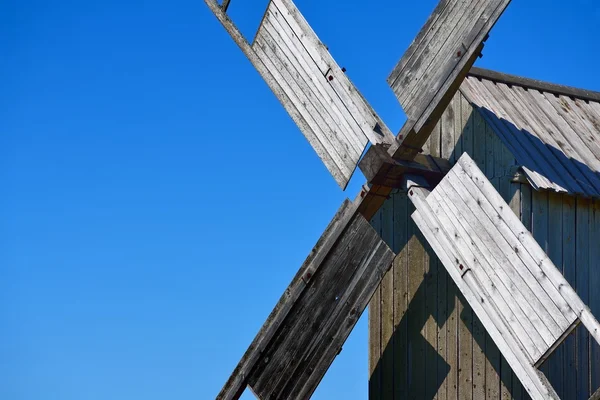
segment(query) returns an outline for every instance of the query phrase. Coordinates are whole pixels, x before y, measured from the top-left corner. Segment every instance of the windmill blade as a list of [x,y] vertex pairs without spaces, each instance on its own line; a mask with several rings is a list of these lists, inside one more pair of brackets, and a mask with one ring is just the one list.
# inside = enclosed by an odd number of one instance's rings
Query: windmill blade
[[388,81],[408,117],[414,124],[414,131],[419,132],[428,123],[435,122],[433,117],[440,108],[446,108],[445,100],[450,99],[458,88],[457,80],[461,80],[471,67],[479,54],[483,42],[510,2],[510,0],[442,0],[431,15],[426,23],[390,75]]
[[223,400],[238,399],[248,384],[258,399],[306,399],[310,397],[333,361],[364,310],[395,256],[378,234],[358,210],[365,197],[364,191],[355,202],[344,202],[257,335],[217,398]]
[[[204,0],[259,72],[310,143],[342,189],[346,187],[368,142],[376,144],[393,142],[394,136],[338,65],[297,8],[291,0],[271,0],[252,45],[247,42],[225,13],[225,7],[219,6],[215,0]],[[229,6],[229,0],[223,5]]]
[[419,183],[408,180],[409,195],[416,208],[413,219],[507,361],[529,394],[534,399],[559,399],[545,376],[537,369],[581,322],[590,331],[590,335],[600,344],[600,324],[543,250],[469,156],[465,153],[458,162],[431,193]]

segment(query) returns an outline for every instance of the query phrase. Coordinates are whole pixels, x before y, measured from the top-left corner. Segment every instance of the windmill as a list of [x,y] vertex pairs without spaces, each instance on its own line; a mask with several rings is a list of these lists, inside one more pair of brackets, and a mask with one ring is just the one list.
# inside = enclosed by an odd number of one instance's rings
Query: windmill
[[[217,399],[238,399],[248,385],[259,399],[309,398],[335,358],[394,259],[395,255],[368,222],[382,205],[393,188],[405,188],[416,209],[412,218],[531,397],[535,399],[559,398],[538,368],[580,322],[600,344],[600,324],[471,158],[465,153],[453,167],[446,160],[420,154],[435,125],[479,56],[490,31],[511,0],[442,0],[387,80],[408,117],[398,135],[394,135],[347,77],[291,0],[271,0],[253,42],[248,43],[226,14],[230,1],[204,0],[209,7],[258,71],[308,140],[340,187],[345,189],[357,165],[369,181],[354,200],[344,202],[286,290],[219,394]],[[517,317],[528,324],[518,323],[512,310],[519,310]],[[509,280],[511,291],[503,290]],[[527,325],[535,334],[525,331]]]

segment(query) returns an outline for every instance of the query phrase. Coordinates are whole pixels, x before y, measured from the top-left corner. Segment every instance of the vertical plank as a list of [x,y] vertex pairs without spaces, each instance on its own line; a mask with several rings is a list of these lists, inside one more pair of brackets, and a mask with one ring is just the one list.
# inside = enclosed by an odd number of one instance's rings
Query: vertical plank
[[[394,293],[394,272],[391,270],[386,273],[381,283],[381,345],[382,351],[381,360],[382,372],[381,376],[382,382],[382,399],[387,400],[393,400],[394,369],[394,353],[392,336],[394,331],[394,303],[393,299]],[[394,204],[392,199],[388,199],[383,205],[381,212],[381,223],[382,237],[389,246],[393,246],[393,233],[394,221],[393,208]]]
[[[506,173],[510,159],[507,155],[507,151],[500,139],[494,132],[493,140],[494,164],[494,178],[492,182],[496,185],[496,188],[504,200],[508,202],[510,195],[510,181]],[[501,398],[509,400],[513,398],[512,394],[513,386],[513,372],[505,358],[501,355]]]
[[437,258],[433,250],[424,238],[421,236],[422,243],[424,243],[424,272],[425,276],[424,280],[425,286],[425,321],[424,336],[426,341],[429,346],[426,345],[425,360],[425,366],[426,374],[425,379],[425,398],[430,399],[437,399],[437,324],[435,320],[435,314],[437,307],[437,283],[438,269]]
[[[459,358],[458,375],[458,398],[468,400],[473,399],[474,389],[473,364],[474,360],[473,323],[473,311],[462,294],[459,294],[457,305],[460,318],[457,322],[458,324]],[[456,102],[457,116],[455,124],[455,138],[456,146],[453,154],[456,161],[465,152],[472,154],[473,148],[473,129],[472,108],[459,90],[455,96]]]
[[451,163],[453,164],[459,159],[462,154],[463,150],[463,145],[462,138],[463,132],[465,125],[466,120],[463,121],[462,105],[460,92],[458,92],[453,98],[451,103],[454,110],[454,127],[453,131],[454,135],[453,146],[454,148],[451,154]]
[[451,278],[439,260],[438,261],[438,272],[439,270],[437,293],[438,298],[437,315],[437,320],[439,324],[437,342],[437,350],[440,357],[438,360],[437,377],[439,383],[438,396],[438,400],[446,400],[448,395],[448,388],[449,374],[452,373],[452,361],[448,358],[447,339],[447,333],[450,322],[448,315],[449,307],[447,290],[448,284],[452,282]]
[[[532,222],[531,220],[532,227],[531,231],[533,236],[542,249],[547,253],[549,248],[548,243],[548,198],[546,192],[534,191],[532,193]],[[546,363],[539,369],[547,376],[548,374],[548,368]]]
[[395,331],[393,339],[394,343],[394,399],[401,399],[407,398],[408,394],[408,381],[407,381],[408,369],[407,313],[408,307],[407,297],[408,295],[408,227],[412,220],[408,213],[408,198],[405,192],[401,192],[393,195],[394,207],[394,232],[393,251],[398,255],[395,260],[394,265],[394,321]]
[[[422,295],[423,272],[424,249],[417,236],[419,231],[415,224],[411,222],[409,233],[408,254],[409,258],[408,263],[408,301],[409,305],[408,326],[408,359],[409,372],[408,376],[409,398],[419,399],[424,397],[425,376],[424,341],[422,330],[423,326],[423,316],[425,312],[425,302],[423,296],[418,296],[420,289]],[[414,207],[411,202],[410,213],[414,212]]]
[[471,332],[473,331],[473,311],[462,294],[459,294],[457,302],[459,319],[458,324],[459,355],[458,376],[459,387],[458,388],[458,397],[462,400],[468,400],[473,399],[473,337]]
[[458,354],[458,323],[459,317],[458,304],[458,297],[459,291],[456,285],[448,275],[447,285],[448,319],[446,334],[447,355],[450,366],[450,370],[448,374],[447,385],[447,400],[455,400],[459,399],[458,394],[458,369],[459,365]]
[[454,141],[455,139],[454,135],[455,125],[455,116],[457,111],[455,109],[456,105],[454,101],[451,101],[441,117],[441,157],[449,160],[453,164],[454,160],[453,155],[455,145]]
[[[556,193],[550,192],[548,201],[549,215],[551,219],[548,238],[548,248],[547,253],[552,262],[564,273],[563,268],[563,252],[562,239],[563,239],[562,226],[563,221],[562,212],[563,195]],[[548,368],[548,378],[560,398],[564,398],[563,366],[564,362],[563,348],[561,345],[550,358],[547,362]]]
[[[590,277],[589,268],[590,267],[589,256],[590,213],[589,213],[591,202],[587,199],[577,198],[576,204],[576,290],[581,299],[585,304],[589,304],[589,281]],[[589,354],[589,334],[587,330],[581,327],[576,331],[577,360],[577,398],[586,400],[590,397]]]
[[477,165],[480,170],[485,171],[486,163],[485,161],[486,157],[485,147],[486,139],[486,132],[487,124],[484,119],[479,110],[475,110],[473,114],[473,122],[474,126],[473,133],[473,159]]
[[437,157],[441,157],[441,133],[442,135],[441,126],[441,119],[436,125],[430,137],[430,144],[429,148],[430,154]]
[[486,367],[485,339],[486,335],[484,327],[478,317],[473,312],[473,390],[473,399],[485,399],[486,393],[486,381],[485,377]]
[[[589,279],[590,300],[589,304],[592,312],[597,319],[600,319],[600,292],[598,289],[600,286],[600,245],[598,245],[600,242],[600,200],[594,200],[593,214],[590,226],[590,245],[590,261],[590,281]],[[600,345],[595,341],[591,340],[591,366],[590,370],[591,376],[591,388],[593,394],[600,386]]]
[[474,115],[474,111],[471,105],[467,100],[462,94],[461,92],[458,92],[457,96],[460,96],[461,116],[464,126],[462,134],[462,151],[468,153],[469,155],[473,155],[474,147],[474,132],[475,126]]
[[[485,399],[487,394],[488,384],[486,377],[487,370],[491,369],[486,346],[487,334],[479,319],[474,314],[473,319],[473,399]],[[473,125],[472,132],[470,136],[471,144],[468,144],[469,140],[463,140],[463,145],[467,148],[468,146],[472,147],[471,156],[481,170],[485,171],[486,159],[485,145],[486,141],[486,123],[479,111],[473,110],[470,117]],[[494,375],[497,372],[493,371]]]
[[[508,180],[508,192],[507,201],[514,214],[521,218],[521,185],[518,183],[514,183],[510,181],[510,176]],[[513,371],[512,380],[512,394],[514,399],[521,400],[526,396],[528,396],[519,379]],[[508,159],[512,158],[511,163],[514,163],[514,157],[506,147],[504,147],[504,158]]]
[[[563,268],[565,279],[574,287],[576,287],[576,269],[575,265],[576,259],[575,227],[576,221],[576,208],[575,199],[569,196],[563,196],[563,210],[562,214],[563,220]],[[564,398],[573,399],[577,399],[576,349],[575,332],[566,339],[564,346],[564,355],[565,359],[563,380],[564,384]]]
[[[380,365],[381,353],[381,287],[377,288],[369,304],[369,367],[369,399],[373,400],[377,400],[381,399],[381,375],[382,369]],[[374,216],[370,223],[377,232],[381,233],[381,209]]]

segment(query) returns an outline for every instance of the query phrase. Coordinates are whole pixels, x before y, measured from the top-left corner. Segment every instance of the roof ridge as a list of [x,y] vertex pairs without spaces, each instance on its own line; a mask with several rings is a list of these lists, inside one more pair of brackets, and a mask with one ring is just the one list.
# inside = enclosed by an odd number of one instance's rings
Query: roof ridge
[[509,85],[521,86],[525,88],[537,90],[550,93],[557,95],[562,95],[581,99],[587,101],[600,102],[600,92],[599,92],[551,83],[533,79],[498,72],[491,70],[475,67],[472,68],[467,75],[473,77],[480,79],[484,79],[493,81],[497,83],[503,83]]

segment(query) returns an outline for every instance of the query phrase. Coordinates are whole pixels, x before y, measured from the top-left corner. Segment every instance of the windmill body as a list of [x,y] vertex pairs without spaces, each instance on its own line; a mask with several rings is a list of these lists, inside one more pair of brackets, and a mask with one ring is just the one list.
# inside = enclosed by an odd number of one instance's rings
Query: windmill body
[[[577,330],[576,360],[581,360],[575,393],[588,398],[598,380],[595,342],[600,343],[600,326],[588,304],[597,302],[595,295],[584,289],[583,278],[600,280],[594,266],[592,239],[600,239],[594,199],[582,205],[575,217],[587,230],[579,235],[586,258],[565,259],[564,245],[560,261],[538,244],[540,228],[531,233],[531,204],[532,192],[524,199],[524,184],[537,190],[591,198],[600,197],[600,146],[588,143],[597,135],[600,110],[597,94],[510,77],[472,68],[492,28],[508,5],[510,0],[441,1],[387,80],[409,119],[395,136],[348,78],[291,0],[271,0],[252,43],[243,37],[226,14],[230,1],[204,0],[267,83],[343,190],[358,165],[368,180],[354,201],[344,202],[242,358],[217,398],[237,399],[248,385],[259,399],[306,399],[312,395],[370,300],[371,398],[432,398],[442,391],[449,397],[474,398],[476,382],[494,399],[494,384],[502,397],[503,386],[492,377],[510,378],[510,390],[538,399],[561,398],[542,370],[579,325],[587,328]],[[482,364],[490,363],[495,348],[498,367],[494,373],[484,367],[483,382],[475,358],[476,336],[483,355]],[[467,318],[464,326],[457,322],[459,307]],[[558,102],[546,97],[546,92],[562,100]],[[568,127],[579,136],[569,136]]]

